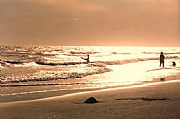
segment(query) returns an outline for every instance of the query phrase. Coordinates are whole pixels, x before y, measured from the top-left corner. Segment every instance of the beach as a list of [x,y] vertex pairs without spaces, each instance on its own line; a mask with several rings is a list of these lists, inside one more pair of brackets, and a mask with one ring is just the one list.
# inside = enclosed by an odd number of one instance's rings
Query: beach
[[0,99],[0,119],[180,119],[180,33],[180,0],[1,0],[0,3]]
[[[6,102],[0,103],[0,118],[3,119],[73,119],[94,119],[133,119],[180,119],[179,109],[180,110],[180,80],[172,80],[170,81],[165,81],[161,82],[151,83],[140,85],[136,85],[125,87],[112,88],[100,90],[75,93],[65,95],[34,100],[26,100],[22,101]],[[89,98],[89,97],[93,97],[97,99],[98,103],[88,104],[84,103],[85,100]],[[179,79],[179,77],[177,74],[176,78]]]

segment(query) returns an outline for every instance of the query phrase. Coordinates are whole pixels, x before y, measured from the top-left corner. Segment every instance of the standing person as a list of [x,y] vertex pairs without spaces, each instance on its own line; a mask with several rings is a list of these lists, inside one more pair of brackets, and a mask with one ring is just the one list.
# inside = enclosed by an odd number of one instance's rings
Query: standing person
[[87,61],[89,64],[89,53],[87,56]]
[[160,68],[162,63],[163,66],[164,68],[164,63],[165,55],[164,57],[163,52],[161,52],[160,57]]

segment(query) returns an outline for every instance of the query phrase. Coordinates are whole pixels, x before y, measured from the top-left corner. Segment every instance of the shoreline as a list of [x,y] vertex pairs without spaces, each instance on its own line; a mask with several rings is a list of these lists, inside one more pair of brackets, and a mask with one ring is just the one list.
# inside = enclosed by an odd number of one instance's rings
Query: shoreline
[[165,85],[171,83],[180,83],[180,80],[171,80],[167,81],[157,82],[146,83],[138,85],[132,85],[120,87],[114,87],[108,88],[89,90],[83,91],[79,91],[72,93],[65,93],[64,95],[56,96],[42,98],[29,100],[15,101],[0,102],[1,105],[6,104],[4,105],[9,104],[13,104],[24,103],[35,102],[39,102],[47,100],[51,100],[58,99],[62,98],[75,97],[79,95],[82,96],[80,95],[84,95],[88,94],[87,95],[95,93],[100,93],[113,91],[122,90],[128,90],[136,88],[143,88],[159,85]]
[[[67,94],[63,96],[51,97],[42,99],[25,101],[13,102],[0,103],[0,114],[1,118],[6,119],[24,119],[22,118],[31,119],[33,118],[38,119],[49,119],[47,118],[54,119],[83,119],[85,118],[90,119],[94,118],[101,119],[108,118],[115,119],[119,118],[126,119],[152,118],[165,119],[179,119],[180,117],[179,111],[180,107],[180,80],[173,80],[171,81],[166,81],[133,86],[127,87],[123,87],[106,89],[94,91],[74,93],[75,94]],[[94,97],[100,102],[93,104],[87,104],[83,103],[88,97]]]
[[[39,101],[48,99],[59,98],[69,96],[79,95],[84,94],[92,93],[103,92],[116,90],[127,89],[143,87],[151,86],[161,84],[180,82],[180,73],[175,74],[177,75],[170,75],[163,78],[154,78],[152,81],[148,82],[143,82],[139,84],[138,83],[136,84],[131,85],[117,86],[102,88],[85,89],[73,90],[66,90],[58,91],[42,92],[37,95],[47,94],[46,96],[37,98],[35,98],[35,97],[31,99],[31,94],[32,93],[23,95],[23,94],[18,94],[20,98],[21,96],[19,95],[21,95],[25,96],[21,98],[23,99],[19,99],[19,100],[15,98],[13,100],[13,96],[15,95],[11,95],[9,101],[7,99],[5,95],[6,100],[1,99],[0,104],[7,103],[25,102],[35,101]],[[48,95],[48,94],[52,94],[50,95]]]
[[148,82],[143,82],[131,85],[117,86],[108,87],[102,88],[84,89],[72,90],[61,90],[45,92],[30,93],[18,94],[2,96],[0,98],[0,104],[3,103],[14,102],[18,102],[38,100],[42,100],[50,98],[62,97],[68,95],[74,95],[83,93],[96,92],[106,91],[110,90],[123,89],[137,87],[141,87],[151,85],[155,85],[159,83],[164,83],[179,82],[180,77],[180,73],[176,73],[176,75],[171,75],[161,78],[154,78],[152,81]]

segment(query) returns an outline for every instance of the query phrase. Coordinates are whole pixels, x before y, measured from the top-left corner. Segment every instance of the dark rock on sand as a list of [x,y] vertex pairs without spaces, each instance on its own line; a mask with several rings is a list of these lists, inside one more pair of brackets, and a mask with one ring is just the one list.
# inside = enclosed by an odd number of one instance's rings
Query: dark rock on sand
[[93,97],[88,98],[85,102],[84,100],[84,103],[94,104],[92,103],[97,103],[98,101]]
[[160,81],[165,81],[165,78],[160,78]]

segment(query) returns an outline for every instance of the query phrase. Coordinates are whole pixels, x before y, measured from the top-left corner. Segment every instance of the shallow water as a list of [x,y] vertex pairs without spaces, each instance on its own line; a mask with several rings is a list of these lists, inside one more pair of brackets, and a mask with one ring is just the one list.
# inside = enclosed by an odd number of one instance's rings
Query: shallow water
[[[86,46],[70,47],[71,46],[57,47],[53,46],[49,47],[18,47],[0,46],[1,70],[1,83],[0,92],[1,96],[37,93],[58,91],[67,90],[91,89],[100,88],[104,88],[118,86],[124,86],[129,85],[140,84],[146,82],[152,82],[154,78],[158,78],[165,77],[170,75],[174,75],[180,71],[180,47],[97,47],[90,47]],[[159,68],[159,54],[162,50],[165,54],[166,59],[165,62],[165,68]],[[80,57],[86,58],[88,53],[90,56],[90,62],[88,63]],[[175,61],[177,64],[176,68],[171,66],[172,61]]]

